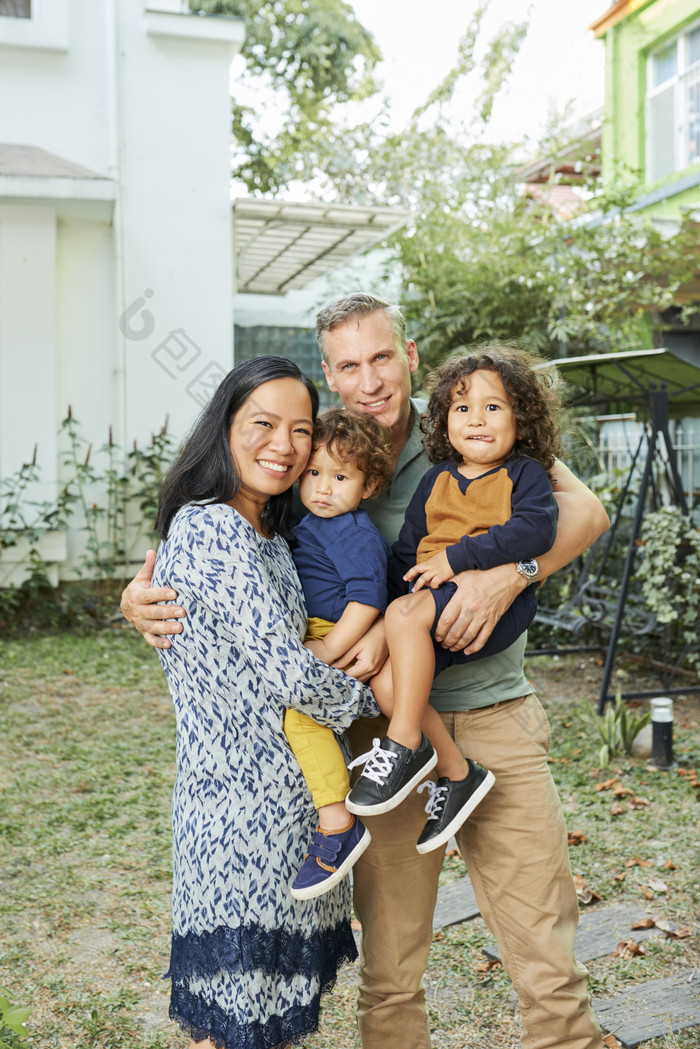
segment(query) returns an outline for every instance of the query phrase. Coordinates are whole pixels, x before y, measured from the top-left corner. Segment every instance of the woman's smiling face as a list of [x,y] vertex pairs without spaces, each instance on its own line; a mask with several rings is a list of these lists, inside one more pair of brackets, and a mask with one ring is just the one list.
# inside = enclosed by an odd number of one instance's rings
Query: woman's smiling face
[[259,514],[269,498],[284,492],[300,477],[310,455],[313,426],[311,398],[303,383],[293,378],[280,378],[263,383],[245,401],[235,416],[229,432],[229,446],[240,480],[240,491],[230,504],[250,519],[243,507],[257,506]]

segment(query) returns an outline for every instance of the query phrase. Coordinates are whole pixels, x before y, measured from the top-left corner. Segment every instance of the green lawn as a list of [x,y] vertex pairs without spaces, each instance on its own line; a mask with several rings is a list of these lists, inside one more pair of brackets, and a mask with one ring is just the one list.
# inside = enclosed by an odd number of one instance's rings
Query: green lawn
[[[162,980],[169,951],[170,826],[169,808],[174,770],[174,715],[156,653],[127,629],[85,635],[37,636],[0,643],[0,987],[32,1012],[28,1024],[33,1046],[87,1049],[181,1049],[188,1041],[167,1019],[168,983]],[[699,908],[698,790],[691,775],[650,773],[641,761],[615,761],[602,773],[595,768],[597,744],[582,717],[596,691],[569,704],[561,701],[561,689],[578,671],[539,660],[529,671],[545,702],[553,728],[552,768],[566,806],[569,828],[588,839],[571,848],[572,869],[598,897],[636,901],[642,918],[649,912],[680,927],[691,926]],[[484,971],[481,949],[489,935],[481,919],[445,930],[434,942],[426,983],[435,1049],[464,1049],[467,1031],[470,1049],[515,1049],[519,1029],[507,978],[500,968]],[[602,959],[591,964],[594,994],[607,998],[630,984],[700,965],[695,940],[656,938],[645,943],[645,955]],[[322,1030],[307,1042],[309,1049],[358,1049],[353,1019],[356,967],[348,967],[326,1004]],[[696,706],[678,702],[675,742],[683,773],[699,762]],[[647,1043],[650,1049],[689,1049],[700,1044],[700,1029]],[[462,877],[465,868],[458,857],[447,857],[442,879]],[[596,790],[597,783],[613,780],[607,790]]]

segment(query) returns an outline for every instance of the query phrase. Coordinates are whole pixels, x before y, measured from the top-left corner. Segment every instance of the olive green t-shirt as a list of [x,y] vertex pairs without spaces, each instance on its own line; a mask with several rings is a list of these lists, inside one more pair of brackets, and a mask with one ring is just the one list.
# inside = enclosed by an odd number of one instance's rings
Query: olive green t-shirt
[[[488,706],[534,692],[524,675],[523,662],[527,634],[523,634],[507,649],[500,653],[464,664],[449,667],[436,678],[430,697],[431,703],[439,712],[460,711]],[[390,544],[395,542],[398,537],[407,506],[417,487],[420,479],[431,465],[422,444],[419,417],[425,405],[412,399],[413,417],[412,432],[401,453],[398,464],[390,485],[380,496],[361,503],[374,523]]]

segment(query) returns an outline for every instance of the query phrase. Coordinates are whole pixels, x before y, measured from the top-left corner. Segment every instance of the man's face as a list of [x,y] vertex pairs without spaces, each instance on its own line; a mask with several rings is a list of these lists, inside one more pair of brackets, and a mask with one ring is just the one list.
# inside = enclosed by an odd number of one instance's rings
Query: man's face
[[390,318],[382,309],[366,315],[352,318],[323,335],[329,363],[323,362],[323,368],[330,390],[339,394],[345,408],[353,408],[374,416],[386,426],[400,430],[410,419],[410,376],[418,366],[418,356],[415,343],[410,339],[403,347],[397,341]]

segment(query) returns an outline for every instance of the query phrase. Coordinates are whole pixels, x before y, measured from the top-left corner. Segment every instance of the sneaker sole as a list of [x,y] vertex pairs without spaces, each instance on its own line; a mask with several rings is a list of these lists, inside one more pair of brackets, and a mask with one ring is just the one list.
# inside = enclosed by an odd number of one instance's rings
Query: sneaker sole
[[428,841],[416,846],[417,850],[420,854],[428,853],[447,843],[452,836],[467,819],[489,791],[496,781],[493,773],[489,771],[480,786],[471,797],[466,805],[459,811],[448,825],[441,833]]
[[365,827],[363,836],[358,842],[353,850],[337,870],[321,882],[309,887],[298,889],[290,888],[291,896],[297,900],[306,900],[315,898],[324,894],[336,886],[347,875],[354,864],[370,844],[371,838],[369,830]]
[[382,802],[371,805],[365,805],[354,803],[350,800],[350,794],[346,797],[345,802],[346,808],[352,813],[358,815],[378,815],[392,810],[400,804],[437,764],[438,757],[434,749],[432,755],[426,762],[414,775],[410,781],[404,785],[398,793]]

